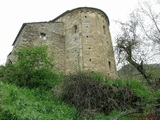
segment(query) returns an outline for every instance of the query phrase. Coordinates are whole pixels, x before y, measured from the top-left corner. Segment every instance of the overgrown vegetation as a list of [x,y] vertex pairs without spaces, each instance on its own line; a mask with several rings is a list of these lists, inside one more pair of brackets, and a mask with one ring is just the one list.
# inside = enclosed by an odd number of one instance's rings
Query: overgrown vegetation
[[76,106],[78,113],[77,112],[77,117],[81,117],[81,114],[86,116],[87,119],[89,119],[88,116],[94,118],[94,115],[96,112],[106,114],[104,115],[108,115],[114,110],[119,111],[132,110],[136,110],[136,112],[142,113],[146,113],[151,112],[159,97],[160,93],[149,90],[147,86],[143,85],[140,81],[136,80],[126,81],[128,80],[123,80],[117,79],[119,80],[114,80],[106,78],[99,74],[95,73],[77,73],[79,74],[69,76],[66,80],[64,86],[64,94],[63,96],[65,101],[70,104]]
[[[52,68],[53,66],[50,60],[47,55],[47,47],[43,46],[37,46],[31,47],[20,48],[15,54],[18,60],[15,64],[9,64],[5,66],[0,66],[0,120],[8,120],[6,119],[14,120],[22,120],[26,119],[31,120],[45,120],[43,119],[52,120],[88,120],[92,119],[97,120],[110,120],[119,114],[125,111],[132,110],[136,111],[140,114],[147,114],[153,112],[155,115],[155,107],[159,107],[157,106],[159,99],[160,91],[153,91],[149,88],[137,80],[124,80],[120,79],[114,80],[107,78],[97,73],[85,72],[75,74],[71,75],[65,76],[61,74],[56,74]],[[122,116],[122,120],[132,120],[129,114]]]
[[[134,79],[138,79],[142,81],[144,84],[145,79],[143,77],[137,70],[137,69],[132,66],[133,65],[128,64],[124,66],[118,71],[118,73],[119,77],[123,79],[127,79],[129,80]],[[144,66],[144,67],[147,71],[152,77],[152,81],[151,79],[152,84],[156,84],[155,87],[156,88],[158,88],[156,89],[160,88],[160,80],[159,82],[160,75],[159,73],[160,69],[160,65],[158,64],[147,64],[145,65]]]
[[14,54],[17,59],[19,61],[13,64],[7,64],[6,67],[2,67],[4,68],[2,72],[3,72],[4,81],[5,80],[14,83],[20,86],[26,86],[31,88],[40,86],[42,85],[47,87],[51,87],[54,77],[56,77],[56,75],[52,72],[53,70],[53,64],[52,64],[50,59],[52,59],[47,56],[47,47],[45,46],[36,46],[32,47],[20,47],[16,52],[15,50]]
[[3,120],[22,120],[26,119],[31,120],[50,120],[54,119],[58,120],[62,120],[66,119],[71,120],[75,113],[75,108],[67,105],[59,100],[58,99],[52,92],[52,89],[58,85],[63,81],[63,75],[54,73],[53,70],[53,66],[51,62],[51,60],[47,55],[47,47],[45,46],[36,46],[32,47],[22,47],[17,50],[14,54],[17,58],[17,62],[13,64],[8,64],[5,66],[1,66],[0,69],[0,105],[0,119]]
[[118,33],[116,37],[116,50],[118,62],[122,65],[123,64],[129,64],[133,66],[144,79],[142,80],[149,85],[154,89],[156,85],[156,88],[160,88],[157,86],[158,82],[154,80],[155,76],[154,69],[147,68],[146,65],[150,63],[155,63],[159,64],[160,54],[160,23],[160,13],[155,8],[160,6],[159,2],[153,1],[148,0],[146,1],[140,2],[138,8],[135,9],[130,15],[129,21],[123,22],[118,21],[117,24],[118,22],[120,26],[120,30]]
[[34,89],[30,89],[22,87],[21,88],[11,84],[3,83],[1,80],[0,82],[0,120],[71,120],[75,113],[75,109],[72,107],[67,105],[60,101],[56,100],[56,99],[52,94],[50,91],[42,91],[42,90],[38,88]]
[[136,107],[136,104],[134,103],[139,102],[139,103],[142,101],[133,91],[126,87],[118,87],[116,84],[114,85],[105,84],[105,83],[101,81],[97,81],[94,79],[88,76],[83,73],[78,73],[80,74],[73,75],[68,77],[68,80],[65,81],[64,95],[64,99],[67,103],[75,105],[78,109],[86,109],[92,111],[105,113],[103,114],[108,115],[112,110],[117,109],[122,110],[129,107]]

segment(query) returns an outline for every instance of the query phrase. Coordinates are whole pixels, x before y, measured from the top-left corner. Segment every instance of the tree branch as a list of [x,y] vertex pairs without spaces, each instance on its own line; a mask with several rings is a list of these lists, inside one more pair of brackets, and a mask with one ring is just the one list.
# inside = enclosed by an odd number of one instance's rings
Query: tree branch
[[118,120],[123,117],[130,114],[134,113],[138,111],[137,109],[131,109],[133,110],[128,110],[124,112],[123,112],[112,119],[113,120]]

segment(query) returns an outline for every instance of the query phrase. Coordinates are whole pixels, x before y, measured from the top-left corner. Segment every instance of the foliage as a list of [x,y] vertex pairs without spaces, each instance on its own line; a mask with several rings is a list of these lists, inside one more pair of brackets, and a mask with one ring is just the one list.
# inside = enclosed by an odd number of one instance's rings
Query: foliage
[[[97,120],[106,120],[104,119],[110,120],[114,118],[118,114],[127,109],[137,108],[143,103],[145,104],[143,108],[143,115],[150,113],[152,109],[160,95],[160,91],[151,91],[147,86],[143,85],[140,81],[136,80],[126,80],[120,79],[114,80],[105,77],[100,74],[96,73],[86,72],[88,73],[81,73],[68,76],[64,77],[63,75],[58,75],[54,80],[54,85],[51,90],[47,91],[39,86],[35,88],[31,89],[24,87],[18,87],[14,85],[0,81],[0,119],[33,119],[31,120],[38,119],[49,119],[63,120],[61,119],[70,120],[81,120],[85,119],[90,120],[94,119]],[[54,91],[61,88],[59,93],[63,98],[63,100],[71,105],[75,105],[76,109],[73,107],[67,105],[61,101],[57,95],[58,94]],[[122,120],[128,120],[128,119],[132,120],[129,114],[128,116],[123,116]]]
[[5,66],[1,65],[0,66],[0,78],[4,77],[4,70]]
[[45,46],[36,46],[32,47],[21,47],[13,54],[16,56],[17,60],[17,62],[13,64],[8,64],[4,67],[3,72],[4,70],[4,79],[10,82],[12,82],[20,86],[26,86],[32,88],[32,87],[36,87],[41,85],[49,87],[51,86],[50,84],[56,76],[52,71],[53,71],[53,65],[51,64],[51,60],[47,55],[47,47]]
[[[119,77],[123,79],[130,80],[132,80],[133,79],[142,81],[144,84],[144,79],[142,75],[140,74],[139,73],[136,68],[129,64],[124,66],[118,71],[118,73]],[[155,89],[156,87],[157,89],[160,88],[160,84],[158,80],[159,80],[160,76],[159,73],[160,69],[160,65],[158,64],[145,64],[144,67],[147,71],[152,77],[152,78],[151,82],[153,86],[157,86],[153,88]]]
[[141,80],[136,79],[132,79],[128,80],[130,79],[118,78],[113,80],[113,79],[106,77],[98,73],[92,72],[84,72],[86,73],[81,73],[91,78],[94,80],[102,82],[106,82],[104,83],[107,84],[111,86],[120,87],[125,87],[129,88],[134,91],[136,95],[145,99],[146,100],[150,100],[156,98],[152,96],[155,92],[155,95],[157,91],[154,91],[153,89],[153,91],[147,86],[140,81]]
[[24,119],[31,120],[53,120],[51,119],[58,120],[71,120],[72,118],[75,114],[75,110],[73,107],[66,105],[66,104],[59,101],[55,98],[54,97],[50,91],[43,91],[38,88],[34,89],[23,88],[18,87],[15,85],[10,84],[0,81],[0,119],[3,120],[9,119],[10,120],[16,120],[14,119],[22,120],[26,120]]
[[[118,76],[123,78],[126,79],[138,79],[142,80],[142,75],[138,73],[137,69],[130,64],[126,64],[128,65],[124,65],[119,71],[118,69]],[[144,64],[145,69],[147,69],[147,70],[153,77],[155,79],[159,77],[160,77],[159,74],[160,68],[160,64]]]
[[[82,114],[86,116],[89,114],[89,116],[94,116],[95,111],[96,112],[99,112],[104,114],[107,115],[113,110],[117,109],[118,110],[123,110],[131,108],[135,108],[139,106],[140,106],[140,104],[144,102],[144,98],[137,95],[136,94],[134,91],[127,86],[123,85],[121,81],[120,82],[118,81],[114,82],[114,84],[107,84],[103,81],[102,81],[104,77],[100,76],[100,74],[95,74],[90,73],[91,77],[90,78],[89,74],[81,73],[77,73],[79,74],[69,76],[67,77],[65,82],[64,83],[64,88],[63,92],[64,96],[63,100],[68,103],[77,107],[80,113],[79,112],[79,117],[81,113]],[[99,81],[94,79],[93,76],[100,79]]]

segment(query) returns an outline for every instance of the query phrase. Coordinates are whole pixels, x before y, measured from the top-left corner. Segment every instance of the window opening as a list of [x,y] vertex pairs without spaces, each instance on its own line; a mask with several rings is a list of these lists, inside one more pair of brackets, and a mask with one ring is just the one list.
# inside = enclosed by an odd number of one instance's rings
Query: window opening
[[84,17],[87,18],[87,16]]
[[86,36],[87,38],[89,37],[87,36]]
[[9,59],[10,64],[12,64],[12,61]]
[[103,33],[106,34],[105,26],[103,26]]
[[91,61],[91,59],[88,60]]
[[74,33],[77,33],[78,31],[77,25],[75,25],[74,28]]
[[111,62],[110,61],[108,62],[109,68],[111,68]]
[[92,49],[90,47],[87,49]]
[[40,38],[44,40],[46,39],[46,33],[40,33]]

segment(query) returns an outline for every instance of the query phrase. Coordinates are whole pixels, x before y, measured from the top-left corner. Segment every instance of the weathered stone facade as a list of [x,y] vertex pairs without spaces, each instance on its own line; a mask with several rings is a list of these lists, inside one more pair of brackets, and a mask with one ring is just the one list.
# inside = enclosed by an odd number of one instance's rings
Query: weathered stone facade
[[109,20],[106,14],[102,11],[98,9],[94,8],[82,7],[84,8],[77,8],[70,11],[67,11],[59,16],[53,20],[48,22],[26,23],[23,24],[13,44],[13,49],[12,53],[8,57],[8,61],[15,62],[14,57],[12,54],[14,50],[16,50],[18,46],[24,45],[22,46],[45,44],[49,47],[48,55],[54,56],[54,62],[56,70],[63,72],[67,74],[76,72],[86,70],[98,72],[110,77],[115,78],[117,75],[113,50],[111,38],[109,28]]

